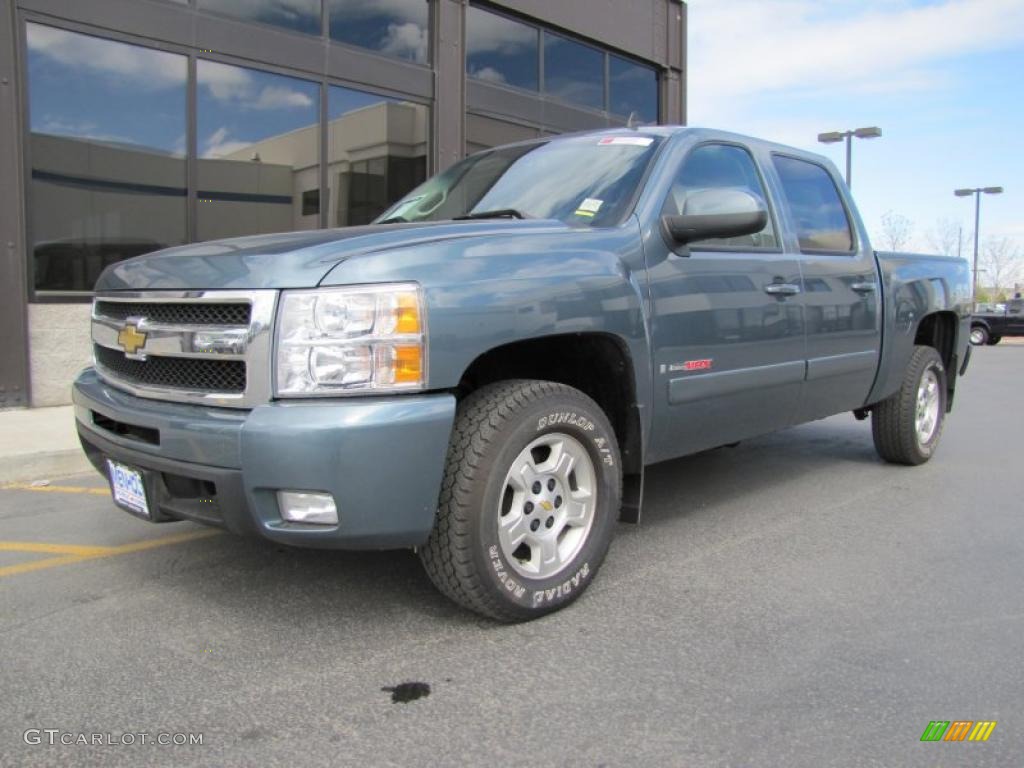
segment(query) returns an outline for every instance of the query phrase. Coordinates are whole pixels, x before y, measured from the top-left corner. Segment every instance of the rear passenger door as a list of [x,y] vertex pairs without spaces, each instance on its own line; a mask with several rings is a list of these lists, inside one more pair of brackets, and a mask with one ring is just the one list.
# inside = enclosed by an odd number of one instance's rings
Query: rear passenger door
[[662,215],[688,213],[687,200],[692,193],[710,189],[734,188],[746,191],[764,201],[769,210],[769,222],[761,232],[743,237],[709,240],[681,246],[664,237],[652,237],[645,246],[653,314],[652,326],[656,390],[655,419],[658,426],[652,436],[651,459],[666,459],[761,434],[789,425],[795,415],[804,372],[804,337],[799,300],[800,278],[797,258],[781,249],[776,221],[760,170],[748,148],[735,142],[711,142],[696,145],[682,160],[661,211]]
[[862,406],[868,396],[876,374],[880,351],[880,291],[874,253],[859,236],[837,180],[825,166],[802,158],[773,153],[773,164],[782,191],[783,203],[799,248],[803,290],[799,298],[803,306],[807,337],[807,377],[796,422],[805,422]]

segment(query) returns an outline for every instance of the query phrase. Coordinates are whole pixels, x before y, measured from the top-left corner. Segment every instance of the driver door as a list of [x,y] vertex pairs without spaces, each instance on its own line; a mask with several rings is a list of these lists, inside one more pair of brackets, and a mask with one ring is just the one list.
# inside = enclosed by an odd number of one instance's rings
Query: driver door
[[748,192],[764,202],[769,212],[768,224],[760,233],[736,238],[708,240],[681,247],[665,237],[651,237],[647,257],[653,320],[655,422],[665,425],[652,435],[652,459],[659,460],[703,450],[786,427],[794,421],[805,371],[805,344],[802,308],[799,297],[802,282],[797,258],[783,249],[762,175],[749,149],[739,144],[714,142],[697,145],[682,161],[662,214],[687,214],[687,198],[696,191],[734,188]]

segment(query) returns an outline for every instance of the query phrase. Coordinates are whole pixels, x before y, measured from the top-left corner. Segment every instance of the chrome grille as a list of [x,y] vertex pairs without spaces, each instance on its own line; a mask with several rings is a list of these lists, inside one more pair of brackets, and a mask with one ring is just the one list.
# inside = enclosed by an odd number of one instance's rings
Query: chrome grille
[[278,292],[264,291],[144,292],[99,294],[93,304],[92,333],[95,366],[99,374],[109,383],[140,397],[232,407],[251,407],[270,400],[271,385],[270,332]]

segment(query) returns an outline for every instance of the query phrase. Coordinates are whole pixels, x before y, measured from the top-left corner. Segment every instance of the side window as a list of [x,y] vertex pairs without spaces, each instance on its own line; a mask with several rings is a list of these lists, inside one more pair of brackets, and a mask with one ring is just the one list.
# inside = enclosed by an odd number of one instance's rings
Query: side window
[[[708,144],[697,147],[685,159],[664,205],[663,214],[670,215],[687,213],[687,199],[696,192],[711,189],[735,188],[750,193],[763,202],[767,208],[767,196],[752,157],[745,149],[734,145]],[[706,240],[691,244],[694,249],[703,246],[720,246],[758,248],[778,248],[778,243],[770,215],[768,222],[762,231],[754,234],[731,238],[721,238]]]
[[813,163],[784,156],[774,156],[774,164],[780,178],[785,198],[796,226],[800,248],[804,251],[820,251],[851,252],[854,246],[851,224],[833,179],[823,167]]

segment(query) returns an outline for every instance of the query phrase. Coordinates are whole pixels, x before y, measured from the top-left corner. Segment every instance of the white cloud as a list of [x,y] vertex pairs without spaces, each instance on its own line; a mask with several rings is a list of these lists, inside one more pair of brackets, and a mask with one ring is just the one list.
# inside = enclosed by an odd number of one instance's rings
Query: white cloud
[[501,84],[507,82],[504,74],[489,65],[478,69],[471,69],[469,75],[475,78],[491,82]]
[[187,75],[187,63],[184,56],[97,38],[41,25],[29,24],[27,35],[28,48],[31,53],[44,56],[69,68],[91,70],[122,81],[130,81],[133,86],[154,90],[184,85]]
[[[203,60],[199,62],[199,81],[214,99],[243,108],[262,110],[297,108],[307,108],[313,106],[315,100],[308,94],[285,85],[264,85],[261,89],[252,73],[246,69],[217,62]],[[288,82],[288,78],[280,77],[282,83]]]
[[251,142],[233,140],[228,137],[230,133],[228,127],[221,127],[215,131],[205,140],[203,149],[201,156],[205,158],[221,158],[243,149],[251,145]]
[[409,0],[329,0],[330,10],[333,16],[344,18],[364,18],[386,16],[406,22],[413,22],[422,26],[426,23],[428,12],[428,6],[426,2],[409,2]]
[[468,27],[466,36],[467,54],[494,53],[505,55],[514,55],[520,53],[529,46],[536,46],[538,39],[536,29],[529,26],[511,21],[501,16],[480,11],[467,14],[467,23]]
[[395,56],[410,59],[419,63],[425,63],[427,59],[428,39],[428,31],[412,21],[400,24],[389,24],[387,33],[381,47],[382,52]]
[[307,94],[282,86],[265,86],[251,105],[253,109],[270,109],[311,107],[314,103],[313,99]]
[[1024,41],[1024,0],[944,0],[925,6],[912,6],[908,0],[834,0],[826,4],[811,0],[691,0],[689,17],[691,66],[689,76],[692,117],[704,122],[704,114],[714,115],[745,96],[806,89],[882,88],[891,92],[900,87],[915,89],[937,77],[928,66],[963,54],[1001,47]]

